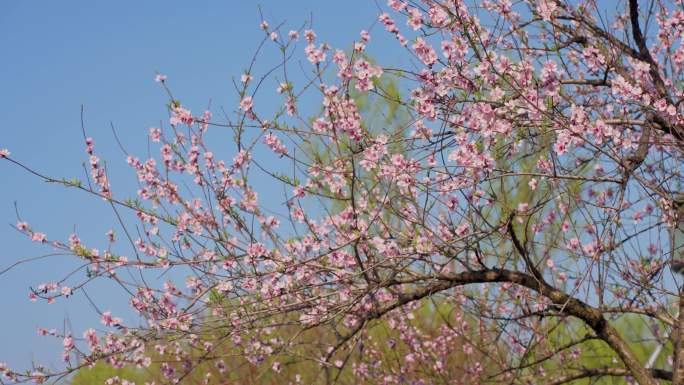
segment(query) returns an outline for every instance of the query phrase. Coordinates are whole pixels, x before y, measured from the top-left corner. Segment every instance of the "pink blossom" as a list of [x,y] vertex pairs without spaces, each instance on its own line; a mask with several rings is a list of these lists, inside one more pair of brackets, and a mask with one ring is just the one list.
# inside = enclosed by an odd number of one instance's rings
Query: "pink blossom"
[[172,109],[172,115],[170,119],[170,124],[174,126],[181,124],[192,125],[194,121],[191,111],[187,109],[180,106],[174,106]]
[[400,11],[404,10],[407,6],[408,5],[404,2],[400,0],[388,0],[388,5],[393,9],[396,11]]
[[45,242],[47,238],[46,234],[38,232],[34,232],[31,237],[32,240],[36,242]]
[[103,313],[102,312],[101,323],[104,325],[108,327],[120,325],[121,321],[121,319],[113,317],[112,318],[111,312],[107,311]]
[[296,99],[292,96],[288,96],[285,103],[286,111],[289,116],[293,116],[296,115],[297,111]]
[[253,106],[252,96],[245,96],[240,102],[240,107],[243,111],[247,112],[252,110]]
[[317,48],[312,42],[305,47],[305,51],[307,58],[311,63],[315,65],[325,61],[327,56],[325,52],[327,47],[324,44]]
[[537,7],[537,12],[542,16],[543,20],[548,21],[552,19],[553,15],[556,10],[558,6],[556,4],[554,0],[540,0]]
[[538,180],[536,178],[532,178],[528,183],[529,186],[531,190],[536,190],[538,185]]
[[411,9],[407,12],[409,13],[409,17],[407,20],[407,25],[413,28],[413,30],[417,30],[421,28],[423,24],[423,17],[422,13],[419,9],[415,8],[409,8]]
[[151,128],[150,129],[150,138],[151,138],[153,142],[159,142],[161,139],[161,129],[159,128],[153,127]]
[[263,139],[263,142],[270,147],[272,151],[282,156],[287,154],[287,149],[279,138],[272,133],[269,132]]
[[437,56],[434,50],[422,37],[418,37],[412,47],[416,54],[425,65],[432,66],[437,60]]
[[577,250],[580,245],[580,243],[579,239],[575,237],[575,238],[570,239],[570,240],[567,245],[568,249],[573,250]]
[[242,150],[234,157],[233,162],[233,166],[234,168],[238,168],[248,163],[251,159],[251,154],[244,150]]
[[68,297],[72,295],[73,294],[73,290],[69,287],[65,286],[63,286],[60,291],[63,296]]
[[600,69],[605,66],[606,62],[605,58],[596,47],[587,47],[582,51],[582,55],[589,70],[590,74],[598,74]]
[[[501,342],[514,361],[554,348],[533,312],[555,310],[562,328],[569,313],[536,286],[525,264],[503,261],[502,248],[511,249],[511,227],[500,207],[509,207],[516,230],[536,253],[548,287],[565,292],[572,302],[591,293],[625,303],[645,283],[663,285],[657,272],[666,267],[668,236],[682,216],[675,195],[679,180],[680,126],[684,125],[678,83],[684,63],[684,12],[675,7],[655,10],[648,62],[626,52],[620,34],[630,30],[629,19],[607,12],[614,25],[600,33],[588,26],[598,6],[580,8],[550,0],[416,1],[388,0],[399,22],[384,12],[378,19],[403,58],[371,61],[365,53],[371,36],[365,31],[334,48],[320,41],[313,30],[302,31],[304,47],[295,48],[300,32],[290,31],[287,39],[263,20],[260,26],[285,57],[272,65],[251,64],[248,71],[265,75],[256,85],[250,73],[237,74],[238,106],[214,122],[208,110],[198,116],[175,100],[170,103],[170,129],[150,128],[146,135],[160,147],[142,160],[132,155],[125,159],[134,173],[134,196],[110,202],[133,209],[119,220],[130,221],[134,257],[121,256],[111,229],[100,249],[89,247],[75,234],[54,242],[22,221],[15,225],[25,235],[75,259],[83,268],[32,289],[28,299],[53,303],[98,278],[122,284],[131,297],[125,298],[142,321],[132,330],[108,311],[99,315],[107,332],[84,331],[81,351],[68,333],[39,329],[39,334],[55,336],[63,345],[62,358],[87,365],[99,359],[114,369],[149,366],[155,356],[168,383],[181,382],[193,367],[213,367],[225,377],[233,364],[219,360],[226,341],[256,370],[285,371],[280,359],[292,342],[280,336],[298,332],[292,320],[317,329],[334,325],[359,332],[337,352],[333,347],[315,354],[335,370],[345,368],[350,383],[436,383],[458,371],[462,383],[480,383],[487,377],[482,359]],[[88,182],[80,186],[94,195],[112,198],[104,157],[86,136]],[[598,258],[618,258],[605,273],[608,285],[593,285],[591,270]],[[281,95],[281,100],[263,107],[263,117],[255,114],[252,99],[265,90]],[[562,365],[576,359],[574,347],[548,359],[562,377],[570,372]],[[424,305],[458,309],[426,324]],[[630,304],[657,312],[668,301],[666,290],[655,291],[653,304]],[[493,319],[517,318],[514,333],[501,333]],[[224,342],[207,332],[215,320],[229,329]],[[387,329],[386,338],[371,338],[369,331],[377,318]],[[535,196],[541,185],[547,196],[512,199],[521,188]],[[463,356],[470,360],[465,371],[449,366]],[[305,57],[314,66],[302,73],[294,68]],[[550,376],[539,364],[528,367],[531,375]],[[645,158],[632,163],[648,133]],[[551,37],[564,45],[559,51],[544,48]],[[427,292],[437,303],[410,300]],[[475,342],[468,339],[483,327],[491,329]],[[115,375],[105,382],[121,385],[132,383]],[[399,351],[388,367],[384,351]],[[385,71],[400,83],[396,89],[383,76]],[[502,367],[502,381],[514,379],[507,367]],[[410,30],[411,45],[399,30]],[[40,369],[40,382],[52,375]],[[212,371],[203,382],[216,382]],[[578,27],[584,39],[572,38]]]
[[460,237],[462,237],[469,233],[470,228],[470,224],[468,223],[464,223],[460,225],[459,225],[456,230],[456,234]]
[[290,88],[289,84],[285,82],[281,82],[277,88],[276,91],[278,94],[281,94],[286,91]]
[[399,30],[396,25],[395,21],[393,20],[389,14],[385,13],[384,13],[379,16],[379,21],[383,23],[384,24],[387,31],[396,35],[399,34]]
[[317,37],[315,32],[313,30],[309,29],[307,31],[306,29],[304,33],[306,41],[310,44],[312,44],[316,38]]
[[0,150],[0,158],[8,158],[11,154],[9,150],[5,148]]
[[66,335],[63,340],[63,344],[65,351],[67,351],[71,350],[75,347],[73,339],[70,335]]
[[442,27],[446,26],[449,19],[449,14],[438,4],[433,3],[430,6],[428,13],[430,20],[433,25],[441,28]]

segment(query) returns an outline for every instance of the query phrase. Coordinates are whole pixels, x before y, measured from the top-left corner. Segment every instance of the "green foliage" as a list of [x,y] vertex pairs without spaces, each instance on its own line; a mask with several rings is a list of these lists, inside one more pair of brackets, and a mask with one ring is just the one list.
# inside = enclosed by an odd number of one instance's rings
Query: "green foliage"
[[[217,360],[209,360],[197,367],[183,380],[183,384],[202,384],[207,374],[211,373],[207,385],[242,384],[271,384],[276,385],[294,382],[298,374],[302,384],[327,384],[326,377],[337,378],[337,383],[367,385],[375,384],[374,380],[361,380],[352,371],[353,366],[368,359],[357,343],[351,351],[339,351],[331,361],[341,360],[347,363],[342,370],[331,368],[326,371],[320,362],[313,359],[322,355],[312,347],[320,345],[334,344],[336,337],[329,324],[309,329],[300,334],[294,322],[292,327],[279,327],[271,338],[295,341],[293,348],[269,358],[258,367],[245,360],[244,346],[234,344],[232,339],[220,338],[226,328],[214,328],[200,334],[200,347],[204,340],[218,345],[214,352],[227,365],[223,374],[216,369]],[[103,384],[106,379],[117,376],[140,385],[154,381],[158,384],[163,383],[164,377],[161,371],[161,362],[169,362],[180,371],[180,365],[173,354],[157,355],[149,345],[147,351],[153,358],[153,363],[147,368],[135,368],[115,369],[108,365],[100,364],[79,370],[71,380],[71,385],[90,385]],[[377,352],[382,367],[399,372],[405,355],[410,352],[410,348],[402,342],[399,332],[391,327],[387,319],[371,321],[362,337],[366,352],[370,348]],[[451,300],[425,299],[412,312],[410,325],[427,338],[435,338],[440,335],[443,327],[453,327],[455,316],[460,310]],[[453,341],[453,350],[448,359],[445,372],[439,373],[431,368],[431,363],[422,363],[420,375],[437,381],[462,375],[466,362],[486,359],[477,352],[470,356],[463,354],[462,343],[482,344],[486,335],[463,336],[462,341]],[[271,369],[275,361],[280,363],[280,372]],[[476,321],[464,316],[475,331]],[[338,332],[344,334],[350,330],[340,326]],[[242,335],[242,342],[249,341],[250,335]],[[157,341],[171,346],[173,341]],[[224,301],[225,306],[230,306],[230,301]],[[197,356],[204,353],[197,349]],[[217,296],[213,296],[218,301],[222,300]]]
[[121,369],[116,369],[109,365],[102,363],[98,363],[92,367],[87,367],[77,371],[73,378],[71,380],[71,385],[87,385],[104,384],[107,379],[117,376],[120,378],[135,382],[137,384],[142,385],[152,377],[151,371],[147,371],[139,368],[128,367]]
[[[595,339],[588,339],[581,343],[575,343],[593,335],[592,330],[579,320],[571,319],[559,323],[559,319],[552,317],[543,323],[548,330],[547,339],[540,344],[544,347],[536,351],[556,351],[561,347],[566,347],[549,360],[543,360],[550,355],[540,353],[528,355],[521,365],[541,362],[541,366],[547,374],[552,374],[560,370],[561,363],[557,359],[559,354],[565,355],[565,360],[561,369],[569,372],[587,369],[612,368],[622,368],[621,360],[605,342]],[[640,361],[645,363],[656,348],[656,344],[653,340],[650,324],[652,319],[634,314],[624,314],[611,321],[612,325],[629,345]],[[578,385],[600,384],[605,385],[628,384],[624,376],[606,376],[598,378],[583,378],[568,383]],[[667,357],[673,354],[672,346],[668,344],[660,353],[653,367],[657,368],[667,367]],[[523,376],[536,377],[539,373],[538,366],[533,366],[524,371]],[[660,325],[661,332],[665,329]]]

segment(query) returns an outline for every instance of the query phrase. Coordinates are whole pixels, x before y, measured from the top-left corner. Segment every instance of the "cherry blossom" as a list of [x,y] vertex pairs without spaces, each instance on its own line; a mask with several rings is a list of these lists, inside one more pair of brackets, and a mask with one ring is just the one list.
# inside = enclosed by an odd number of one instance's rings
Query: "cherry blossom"
[[[115,368],[156,368],[170,384],[199,379],[207,384],[229,379],[242,368],[282,383],[303,383],[313,375],[332,383],[422,384],[451,382],[525,384],[621,377],[643,385],[654,385],[663,379],[684,382],[684,354],[671,347],[684,344],[684,335],[675,331],[684,318],[677,251],[683,216],[681,159],[684,140],[682,72],[684,68],[684,10],[676,3],[630,1],[616,5],[548,1],[390,1],[380,7],[372,41],[367,30],[334,47],[322,30],[261,21],[263,51],[271,49],[280,59],[271,66],[252,65],[235,83],[233,110],[168,100],[168,120],[140,134],[151,140],[149,153],[125,155],[133,182],[114,191],[103,152],[84,134],[86,174],[83,181],[48,176],[0,151],[7,165],[18,165],[40,179],[91,195],[116,210],[111,230],[94,240],[72,229],[61,235],[40,233],[17,214],[15,230],[56,256],[73,258],[81,266],[65,277],[50,277],[29,289],[28,299],[40,304],[71,300],[95,282],[113,283],[140,322],[132,324],[95,305],[100,323],[79,331],[39,328],[39,335],[61,340],[64,369],[32,368],[23,372],[0,364],[0,373],[13,381],[49,381],[98,362]],[[647,371],[642,355],[656,343],[673,359],[662,356]],[[385,40],[394,47],[401,60],[383,56]],[[163,95],[172,95],[164,75],[156,75]],[[644,330],[624,330],[624,320],[637,320]],[[112,374],[107,383],[126,384],[131,380]],[[269,56],[260,54],[244,58],[248,64]],[[266,104],[255,110],[254,99]]]

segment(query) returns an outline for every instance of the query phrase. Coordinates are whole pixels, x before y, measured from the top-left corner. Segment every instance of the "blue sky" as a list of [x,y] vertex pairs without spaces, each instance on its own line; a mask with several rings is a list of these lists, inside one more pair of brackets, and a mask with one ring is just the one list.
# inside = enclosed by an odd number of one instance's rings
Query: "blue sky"
[[[126,150],[145,157],[147,129],[166,119],[166,96],[154,79],[156,71],[166,74],[175,95],[195,111],[200,111],[210,103],[232,110],[238,102],[230,80],[242,74],[263,34],[259,29],[258,3],[271,26],[286,21],[284,30],[297,29],[311,16],[320,41],[326,41],[336,48],[347,48],[360,30],[372,28],[373,38],[381,40],[384,33],[375,21],[379,12],[374,2],[366,0],[325,1],[204,1],[200,2],[160,1],[104,1],[36,2],[3,1],[0,16],[0,133],[0,148],[9,148],[13,157],[49,175],[63,177],[83,177],[81,163],[86,159],[80,131],[80,109],[83,104],[88,132],[96,140],[96,151],[108,164],[115,187],[133,188],[134,176],[128,169],[111,133],[110,123],[114,125]],[[21,259],[49,253],[51,249],[33,244],[10,226],[16,222],[13,202],[17,202],[22,217],[38,230],[64,240],[75,229],[86,242],[103,245],[104,233],[116,223],[111,209],[103,202],[80,193],[45,183],[6,162],[0,162],[0,269]],[[60,341],[37,337],[36,327],[63,329],[67,319],[79,336],[83,329],[97,323],[98,318],[82,295],[52,305],[28,302],[28,286],[61,278],[75,266],[69,257],[55,257],[43,262],[26,264],[0,276],[0,309],[0,359],[17,369],[27,367],[33,360],[50,365],[59,365]],[[103,308],[124,315],[127,299],[105,285],[95,285],[88,291]],[[275,96],[275,83],[262,95],[261,103],[282,103]],[[273,64],[278,50],[271,45],[259,62]],[[383,51],[383,58],[391,62],[394,58]]]

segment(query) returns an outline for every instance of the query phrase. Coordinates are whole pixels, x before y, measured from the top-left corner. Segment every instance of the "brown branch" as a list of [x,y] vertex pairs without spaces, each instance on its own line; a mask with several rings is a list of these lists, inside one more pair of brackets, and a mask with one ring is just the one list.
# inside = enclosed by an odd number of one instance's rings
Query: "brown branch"
[[605,79],[565,79],[560,81],[561,84],[566,85],[585,85],[611,87],[612,85],[612,81]]
[[515,212],[512,212],[509,216],[507,225],[507,229],[511,237],[514,246],[518,253],[520,254],[528,268],[535,278],[540,281],[543,281],[543,277],[535,265],[531,261],[527,250],[521,243],[517,237],[513,225],[513,221],[515,217]]
[[522,363],[517,366],[512,366],[498,372],[490,376],[489,375],[489,379],[493,379],[510,372],[523,370],[524,369],[539,365],[553,358],[558,356],[559,353],[563,351],[581,344],[588,341],[594,340],[597,338],[592,335],[587,335],[582,338],[578,340],[565,344],[555,349],[549,353],[528,363]]
[[[478,283],[498,283],[509,282],[525,287],[539,293],[550,300],[555,308],[564,314],[578,318],[583,321],[596,333],[597,337],[607,343],[611,348],[621,359],[633,377],[642,385],[657,385],[649,372],[639,361],[632,350],[622,339],[617,331],[607,321],[599,310],[584,302],[568,295],[534,276],[515,271],[496,268],[492,269],[440,275],[431,278],[438,281],[421,289],[408,294],[401,295],[397,301],[371,316],[376,319],[390,311],[409,303],[455,287]],[[387,285],[406,283],[399,281],[386,282]]]
[[684,383],[684,310],[684,301],[680,292],[679,307],[679,314],[677,323],[677,327],[674,331],[673,336],[673,341],[675,348],[674,354],[673,377],[673,385],[680,385]]
[[[639,50],[636,50],[613,35],[593,23],[583,15],[573,10],[568,9],[566,5],[559,2],[557,4],[570,13],[573,16],[564,16],[558,18],[575,21],[580,23],[586,27],[590,33],[597,37],[605,40],[612,46],[629,56],[649,63],[649,72],[659,97],[666,99],[669,104],[673,104],[666,87],[659,72],[657,63],[654,61],[646,45],[646,42],[638,22],[638,0],[629,0],[630,12],[630,19],[632,26],[632,34]],[[684,141],[684,134],[679,127],[670,123],[657,113],[652,113],[649,120],[656,128],[668,134],[672,135],[680,141]],[[564,32],[574,37],[584,37],[580,33],[578,29],[573,29],[558,23],[555,27]],[[598,83],[594,85],[604,85]],[[619,73],[619,67],[616,67]],[[571,80],[569,84],[573,84]]]
[[658,70],[658,66],[651,55],[646,44],[646,40],[642,33],[639,23],[638,4],[638,0],[629,0],[629,7],[632,35],[639,50],[638,58],[648,63],[650,68],[649,72],[656,88],[661,97],[666,99],[670,105],[672,103],[669,94],[661,77]]
[[[590,377],[609,376],[628,376],[631,374],[629,370],[622,368],[613,368],[607,367],[605,368],[592,368],[584,369],[579,372],[560,377],[553,381],[546,384],[547,385],[559,385],[581,379]],[[665,380],[672,380],[672,372],[659,369],[650,369],[650,375],[655,378]]]

